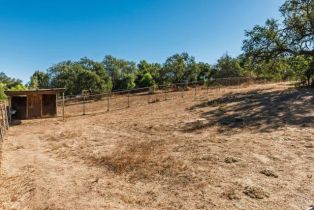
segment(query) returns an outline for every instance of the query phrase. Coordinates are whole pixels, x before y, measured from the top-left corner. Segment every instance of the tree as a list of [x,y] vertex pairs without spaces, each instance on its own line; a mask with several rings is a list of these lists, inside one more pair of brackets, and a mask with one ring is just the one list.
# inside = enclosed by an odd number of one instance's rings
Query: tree
[[[282,23],[280,25],[277,20],[271,19],[267,20],[265,26],[256,26],[250,31],[246,31],[246,39],[243,43],[243,49],[247,57],[251,57],[254,62],[276,62],[278,58],[282,58],[302,56],[307,60],[313,62],[314,54],[314,0],[286,0],[284,4],[281,6],[280,11],[283,17]],[[310,69],[313,64],[309,64],[306,76],[308,85],[314,85],[314,74]]]
[[139,87],[150,87],[156,85],[156,84],[161,82],[160,79],[160,75],[161,65],[157,63],[153,63],[151,64],[144,60],[141,60],[137,66],[137,73],[135,82],[138,88]]
[[112,56],[108,55],[104,59],[102,63],[107,72],[111,78],[112,83],[112,87],[114,90],[121,89],[130,89],[135,87],[136,63],[128,61],[122,59],[118,59]]
[[93,93],[99,93],[104,92],[105,88],[106,89],[103,82],[102,82],[100,77],[94,72],[86,70],[81,70],[83,71],[79,71],[78,74],[76,82],[76,87],[80,87],[76,89],[78,89],[78,92],[82,92],[84,90],[88,90]]
[[48,70],[48,74],[50,78],[51,82],[51,87],[55,88],[59,88],[61,87],[66,89],[66,94],[80,94],[81,92],[77,86],[77,82],[78,75],[83,69],[81,66],[76,64],[71,61],[64,61],[52,66]]
[[184,81],[196,81],[199,73],[198,70],[194,57],[190,56],[186,53],[182,53],[180,54],[176,54],[168,58],[167,59],[161,71],[161,80],[165,83],[178,83]]
[[66,94],[81,94],[83,90],[89,90],[94,93],[102,93],[111,89],[112,85],[110,79],[105,70],[103,66],[99,63],[93,61],[86,58],[82,58],[79,62],[65,61],[57,64],[48,69],[48,74],[51,81],[51,87],[62,87],[66,88]]
[[220,78],[235,77],[241,76],[241,74],[243,70],[241,66],[240,67],[240,62],[238,59],[230,57],[227,53],[226,55],[223,55],[218,61],[214,68],[214,75],[212,75],[216,78]]
[[198,72],[199,72],[197,79],[199,81],[207,81],[212,75],[212,70],[211,66],[207,63],[199,62],[201,63],[197,63]]
[[0,75],[0,100],[2,100],[6,98],[6,94],[5,96],[4,91],[9,90],[25,90],[26,88],[22,83],[22,81],[18,79],[8,77],[5,73],[1,72]]
[[141,87],[153,87],[157,84],[156,83],[153,78],[151,74],[148,72],[142,77],[142,78],[140,82]]
[[44,88],[48,88],[49,86],[49,78],[48,74],[41,71],[35,71],[33,75],[31,76],[30,81],[28,85],[30,88],[35,89]]
[[18,85],[22,85],[22,81],[21,80],[9,77],[4,73],[2,72],[0,72],[0,83],[4,84],[5,85],[7,89],[9,89]]
[[99,83],[94,91],[98,92],[99,93],[106,91],[108,91],[112,89],[112,84],[111,80],[104,67],[101,63],[94,61],[85,57],[84,57],[77,63],[80,64],[83,68],[83,69],[89,72],[91,72],[98,76],[100,80],[98,81],[97,82],[98,78],[94,77],[95,81],[93,81]]

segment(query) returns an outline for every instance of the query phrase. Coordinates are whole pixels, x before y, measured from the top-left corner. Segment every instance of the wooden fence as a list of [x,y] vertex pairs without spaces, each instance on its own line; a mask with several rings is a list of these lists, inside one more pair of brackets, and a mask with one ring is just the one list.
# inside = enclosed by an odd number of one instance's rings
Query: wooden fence
[[7,102],[0,102],[0,167],[1,169],[2,157],[2,144],[5,137],[9,128],[8,106]]
[[8,106],[7,102],[0,102],[0,141],[3,141],[6,135],[9,128],[9,121],[10,121],[9,117],[9,113]]

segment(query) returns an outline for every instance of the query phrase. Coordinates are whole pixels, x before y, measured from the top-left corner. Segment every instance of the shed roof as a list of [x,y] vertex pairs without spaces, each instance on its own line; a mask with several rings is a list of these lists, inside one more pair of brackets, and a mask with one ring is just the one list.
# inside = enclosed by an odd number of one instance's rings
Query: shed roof
[[5,91],[5,94],[8,96],[22,96],[29,95],[50,94],[55,94],[65,92],[66,89],[64,88],[55,88],[51,89],[44,89],[28,90],[11,91]]

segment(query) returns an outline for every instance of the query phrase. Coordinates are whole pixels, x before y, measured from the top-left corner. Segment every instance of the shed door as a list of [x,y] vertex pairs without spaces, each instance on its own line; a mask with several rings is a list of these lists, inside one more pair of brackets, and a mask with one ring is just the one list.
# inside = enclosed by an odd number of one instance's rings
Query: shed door
[[50,95],[42,95],[42,102],[43,108],[42,106],[43,112],[43,116],[55,116],[56,114],[56,95],[52,95],[52,94]]
[[16,111],[16,113],[12,116],[14,120],[15,119],[21,120],[22,119],[26,119],[27,107],[27,97],[23,96],[25,97],[14,96],[13,98],[12,96],[11,103],[12,109]]
[[42,96],[40,95],[29,95],[28,98],[28,118],[40,118],[41,116],[42,110]]

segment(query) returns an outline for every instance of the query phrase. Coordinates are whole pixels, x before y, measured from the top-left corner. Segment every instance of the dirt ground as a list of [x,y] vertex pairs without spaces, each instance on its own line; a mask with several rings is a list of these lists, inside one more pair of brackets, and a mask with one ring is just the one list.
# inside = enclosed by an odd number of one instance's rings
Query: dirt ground
[[106,113],[69,117],[62,122],[62,118],[26,121],[19,125],[11,127],[7,139],[3,142],[0,178],[0,209],[227,209],[306,209],[314,204],[314,89],[296,89],[286,83],[279,83],[221,90],[211,90],[210,95],[215,97],[208,100],[178,99],[159,102]]

